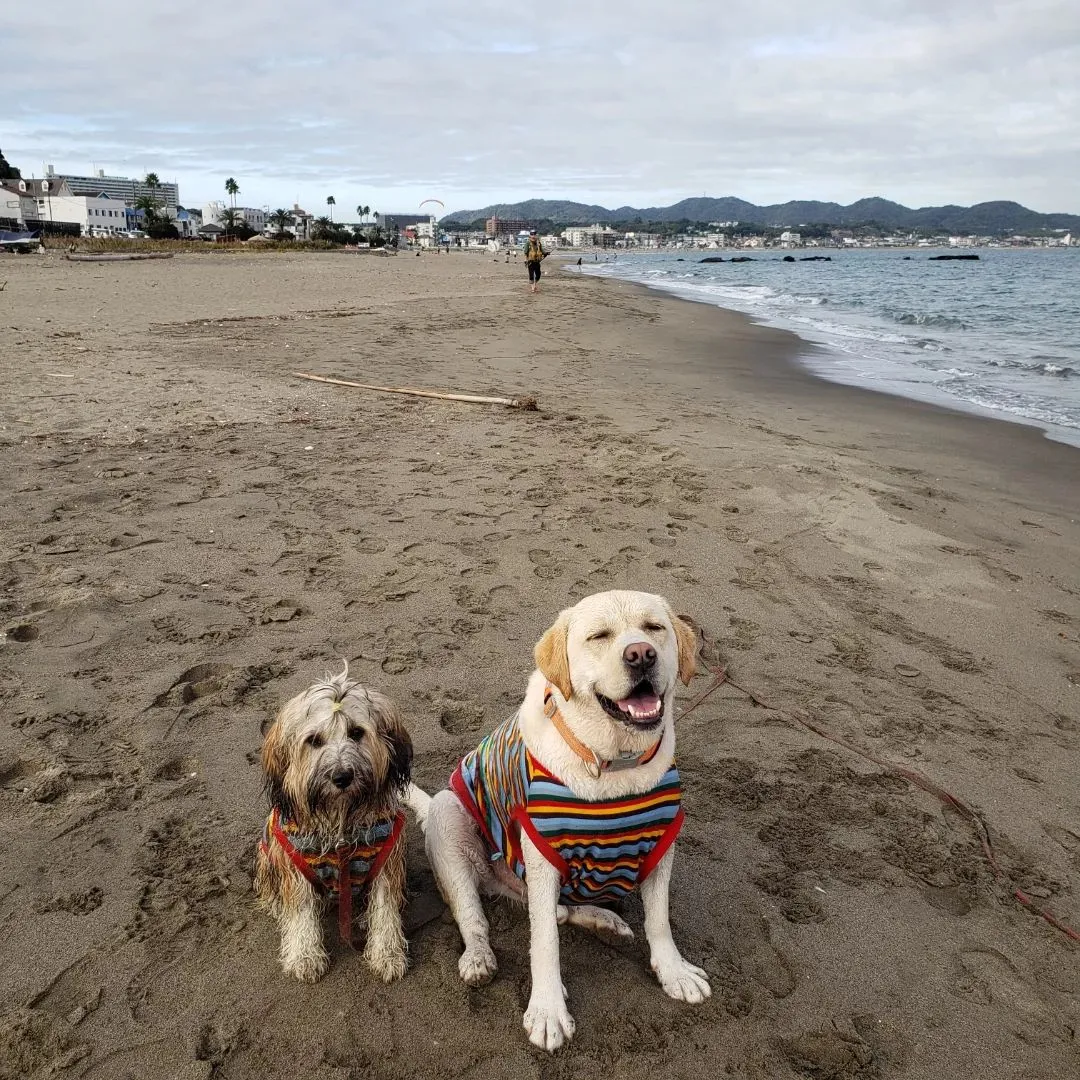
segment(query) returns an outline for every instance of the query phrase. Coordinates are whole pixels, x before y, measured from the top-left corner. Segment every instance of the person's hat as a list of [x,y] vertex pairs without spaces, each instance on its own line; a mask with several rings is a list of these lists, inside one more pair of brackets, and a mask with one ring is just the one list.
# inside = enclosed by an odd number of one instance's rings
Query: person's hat
[[530,230],[530,235],[537,235],[537,231],[535,228]]

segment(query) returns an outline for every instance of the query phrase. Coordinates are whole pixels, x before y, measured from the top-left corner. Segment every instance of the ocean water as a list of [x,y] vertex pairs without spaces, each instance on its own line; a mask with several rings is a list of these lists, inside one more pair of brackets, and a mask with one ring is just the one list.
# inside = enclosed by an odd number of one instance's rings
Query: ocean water
[[[820,377],[1041,427],[1050,438],[1080,446],[1080,249],[978,249],[979,262],[932,262],[928,256],[951,252],[923,249],[908,251],[866,249],[849,251],[814,249],[626,254],[582,266],[583,272],[628,279],[689,299],[744,312],[765,323],[792,331],[821,348],[806,351],[800,360]],[[752,263],[701,264],[703,256],[730,257],[734,254],[753,257]],[[782,262],[785,256],[831,255],[832,262]]]

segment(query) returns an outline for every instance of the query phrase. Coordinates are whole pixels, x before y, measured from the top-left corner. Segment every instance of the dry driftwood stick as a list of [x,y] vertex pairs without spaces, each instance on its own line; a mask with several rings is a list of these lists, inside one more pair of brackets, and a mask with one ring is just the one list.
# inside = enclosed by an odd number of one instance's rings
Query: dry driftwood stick
[[69,253],[64,256],[68,261],[85,262],[133,261],[140,261],[158,259],[173,259],[173,252],[142,252],[140,253]]
[[305,373],[293,372],[294,376],[303,379],[336,385],[364,389],[379,392],[399,394],[446,400],[474,403],[503,405],[508,407],[534,411],[538,408],[536,397],[526,396],[513,398],[440,392],[403,387],[391,387],[368,384]]

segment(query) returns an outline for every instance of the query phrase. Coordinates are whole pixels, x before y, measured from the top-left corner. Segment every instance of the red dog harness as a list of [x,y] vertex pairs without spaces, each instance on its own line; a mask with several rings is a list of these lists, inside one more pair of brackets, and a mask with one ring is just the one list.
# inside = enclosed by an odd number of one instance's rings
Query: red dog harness
[[323,838],[316,835],[299,833],[295,824],[284,819],[273,809],[268,819],[260,846],[266,852],[271,836],[277,842],[299,872],[318,890],[329,897],[338,899],[338,924],[340,937],[351,945],[353,895],[374,882],[401,834],[405,821],[404,811],[364,827],[352,842],[341,840],[333,849],[327,850]]

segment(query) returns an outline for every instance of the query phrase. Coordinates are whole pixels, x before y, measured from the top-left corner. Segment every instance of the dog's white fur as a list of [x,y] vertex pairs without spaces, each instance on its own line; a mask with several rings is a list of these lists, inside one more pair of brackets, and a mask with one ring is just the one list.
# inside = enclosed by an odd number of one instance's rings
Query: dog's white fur
[[[676,681],[693,676],[697,642],[693,630],[674,615],[662,596],[615,590],[590,596],[560,615],[535,648],[536,666],[516,718],[531,754],[584,801],[640,794],[655,788],[673,761],[675,744],[673,707]],[[468,985],[483,985],[497,970],[480,893],[528,900],[532,990],[523,1023],[532,1043],[553,1052],[574,1034],[560,972],[558,926],[565,923],[589,929],[611,939],[634,937],[630,927],[614,912],[588,905],[560,905],[560,876],[523,832],[521,839],[528,891],[503,862],[492,864],[474,819],[449,788],[431,797],[412,784],[407,798],[425,832],[428,857],[442,893],[452,911],[464,943],[458,971]],[[673,847],[641,886],[652,969],[668,996],[692,1004],[711,996],[706,972],[683,959],[672,938],[668,913]],[[657,651],[652,680],[665,705],[662,723],[652,731],[638,731],[610,717],[597,700],[596,693],[616,701],[626,697],[637,681],[622,658],[627,645],[645,641]],[[546,686],[553,686],[560,713],[577,738],[604,760],[647,751],[661,737],[659,752],[646,764],[593,776],[543,712]]]
[[[305,833],[317,833],[330,851],[338,840],[399,812],[401,795],[408,781],[412,752],[411,739],[390,699],[349,679],[347,665],[344,671],[310,687],[285,704],[265,736],[261,757],[271,803]],[[322,915],[328,903],[292,863],[273,836],[257,853],[254,885],[262,906],[277,919],[281,935],[280,960],[284,972],[304,982],[316,982],[328,969],[329,957],[323,940]],[[366,909],[367,937],[364,956],[370,968],[386,982],[402,977],[407,969],[407,943],[403,932],[401,912],[405,896],[405,834],[401,834],[368,892]],[[345,766],[354,772],[353,784],[340,791],[328,779],[333,770]]]

